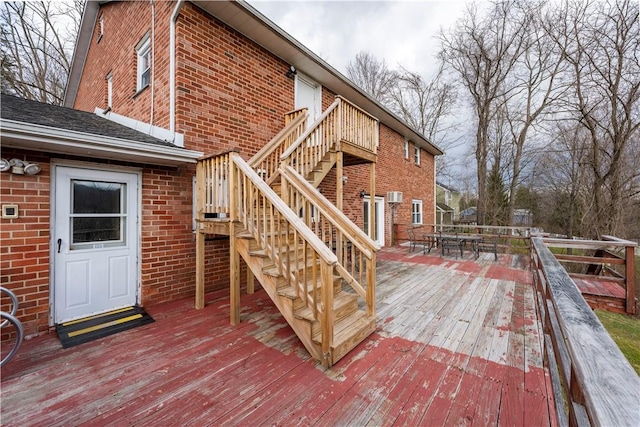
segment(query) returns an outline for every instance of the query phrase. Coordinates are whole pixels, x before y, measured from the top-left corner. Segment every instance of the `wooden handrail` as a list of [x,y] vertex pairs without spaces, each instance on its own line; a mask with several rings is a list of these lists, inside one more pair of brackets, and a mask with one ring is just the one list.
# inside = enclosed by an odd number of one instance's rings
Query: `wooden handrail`
[[616,247],[637,246],[637,243],[621,239],[611,240],[595,240],[548,238],[543,238],[545,245],[552,247],[570,247],[574,249],[604,249],[610,247]]
[[[577,287],[540,237],[533,237],[532,242],[532,266],[536,287],[539,294],[539,310],[542,314],[545,333],[545,353],[556,390],[562,389],[568,404],[565,412],[562,395],[554,394],[559,425],[567,424],[574,425],[636,425],[638,418],[638,394],[633,390],[640,390],[640,379],[581,295]],[[561,375],[556,374],[556,363]]]
[[378,119],[363,109],[359,107],[340,95],[336,95],[334,98],[342,100],[340,101],[347,104],[351,107],[359,111],[360,113],[374,121],[378,121]]
[[306,121],[309,115],[307,107],[289,113],[292,117],[281,131],[274,137],[247,162],[254,170],[259,171],[265,181],[272,182],[275,178],[280,162],[280,157],[284,151],[286,151],[293,142],[297,140],[304,130],[306,125]]
[[[563,262],[568,262],[588,264],[599,264],[620,265],[624,270],[624,274],[618,273],[619,277],[625,277],[621,284],[625,291],[625,298],[624,311],[629,314],[633,315],[637,313],[637,308],[635,290],[635,250],[638,243],[610,236],[603,236],[603,240],[590,240],[547,238],[541,239],[548,247],[561,248],[565,248],[569,250],[585,250],[590,251],[601,250],[603,255],[609,255],[600,257],[586,254],[559,254],[555,255],[557,259]],[[624,256],[611,254],[610,247],[624,252]],[[591,277],[598,277],[593,275]]]
[[308,227],[329,247],[336,251],[338,262],[336,266],[336,272],[360,297],[364,299],[368,314],[373,315],[375,311],[374,297],[375,293],[375,252],[380,248],[367,235],[352,222],[336,207],[321,194],[293,168],[285,165],[281,169],[280,174],[283,185],[283,196],[288,203],[301,217]]
[[340,102],[339,100],[335,100],[328,109],[324,111],[322,115],[297,139],[288,149],[284,151],[280,158],[281,161],[283,161],[290,157],[309,137],[325,120],[330,113],[336,109]]
[[[308,241],[312,249],[317,252],[321,260],[330,265],[335,265],[337,262],[337,258],[334,253],[321,242],[313,232],[312,233],[304,223],[284,202],[261,178],[240,156],[234,155],[232,159],[233,164],[272,205],[282,216],[282,218],[288,222],[304,240]],[[239,209],[242,202],[246,202],[248,198],[236,198]],[[233,220],[237,220],[241,218],[230,218]]]
[[365,255],[367,258],[371,258],[372,253],[381,249],[363,230],[358,227],[351,221],[332,203],[324,197],[321,193],[317,192],[313,186],[299,175],[291,166],[283,166],[283,174],[291,185],[292,185],[299,191],[307,195],[315,207],[325,216],[330,219],[333,225],[346,235],[352,236],[354,243]]

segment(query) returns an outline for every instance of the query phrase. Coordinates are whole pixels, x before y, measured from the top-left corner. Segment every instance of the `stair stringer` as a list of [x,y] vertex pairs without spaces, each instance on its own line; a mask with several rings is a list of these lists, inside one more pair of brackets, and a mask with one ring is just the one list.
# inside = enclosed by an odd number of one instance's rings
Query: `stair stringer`
[[311,183],[315,188],[319,188],[318,187],[337,162],[338,153],[335,151],[330,151],[325,154],[324,158],[315,165],[314,166],[312,172],[306,177],[307,181]]
[[259,281],[265,291],[294,331],[306,349],[313,358],[320,361],[323,361],[321,346],[312,340],[312,326],[310,322],[304,319],[297,318],[294,312],[295,300],[278,294],[278,281],[282,279],[265,274],[263,271],[263,258],[250,255],[251,247],[251,241],[255,242],[255,239],[236,238],[236,249],[253,273],[255,278]]

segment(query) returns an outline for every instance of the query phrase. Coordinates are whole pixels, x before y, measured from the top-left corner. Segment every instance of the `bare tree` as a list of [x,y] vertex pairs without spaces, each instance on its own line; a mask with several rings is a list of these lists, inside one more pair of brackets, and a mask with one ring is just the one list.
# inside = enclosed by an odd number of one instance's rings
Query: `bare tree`
[[588,220],[591,235],[596,238],[606,234],[621,234],[625,207],[633,196],[640,171],[640,162],[630,152],[640,139],[640,26],[638,2],[630,0],[614,0],[603,2],[568,1],[556,11],[555,25],[548,28],[549,34],[562,49],[564,57],[572,68],[573,92],[567,103],[573,108],[575,119],[589,132],[589,155],[583,164],[588,168],[591,178],[590,207]]
[[[424,136],[427,140],[444,148],[449,147],[451,141],[447,139],[447,131],[455,126],[451,124],[444,124],[444,120],[449,117],[455,104],[456,92],[453,84],[444,81],[443,76],[444,72],[442,66],[428,79],[401,66],[397,70],[389,69],[384,60],[379,60],[368,52],[360,52],[347,66],[347,74],[356,84],[365,90],[384,105],[402,118],[415,130]],[[443,166],[443,159],[439,158],[439,171]]]
[[384,104],[388,104],[390,91],[395,84],[396,74],[393,70],[389,69],[385,61],[377,58],[367,51],[361,51],[356,55],[355,59],[349,62],[346,68],[348,77],[357,85],[368,93],[375,99]]
[[0,11],[0,40],[2,91],[26,98],[54,104],[62,104],[75,42],[78,33],[84,2],[80,0],[68,0],[61,2],[40,1],[36,2],[4,2]]
[[550,108],[558,104],[568,87],[562,80],[563,72],[567,67],[561,52],[545,32],[545,24],[552,26],[552,22],[545,22],[544,9],[542,3],[523,3],[522,15],[529,20],[526,30],[526,39],[523,45],[523,52],[510,74],[509,84],[513,89],[513,94],[504,102],[506,119],[509,125],[510,138],[509,163],[509,183],[508,224],[514,224],[514,211],[517,193],[516,189],[521,183],[521,173],[526,164],[533,160],[528,154],[528,146],[532,145],[531,131],[545,115]]
[[442,44],[440,55],[441,60],[453,68],[470,96],[476,120],[475,158],[477,163],[478,199],[478,222],[484,223],[486,187],[488,172],[489,129],[491,121],[498,108],[511,96],[513,89],[507,85],[507,79],[523,53],[527,35],[526,29],[530,21],[519,6],[520,2],[513,0],[493,2],[486,16],[482,18],[474,5],[469,6],[466,15],[450,33],[441,32],[440,37]]
[[545,228],[561,232],[570,237],[583,235],[582,222],[582,213],[586,211],[590,191],[583,166],[588,154],[588,134],[584,128],[575,122],[565,120],[557,122],[552,132],[554,136],[553,142],[540,153],[535,167],[536,173],[537,187],[546,194],[548,208],[546,214],[548,219],[545,224]]
[[451,125],[443,127],[443,119],[450,115],[455,104],[456,98],[456,91],[454,85],[443,80],[444,69],[442,64],[430,79],[426,80],[417,73],[410,71],[403,67],[396,73],[395,85],[391,88],[390,95],[391,102],[390,107],[402,117],[406,122],[432,142],[442,146],[443,135]]

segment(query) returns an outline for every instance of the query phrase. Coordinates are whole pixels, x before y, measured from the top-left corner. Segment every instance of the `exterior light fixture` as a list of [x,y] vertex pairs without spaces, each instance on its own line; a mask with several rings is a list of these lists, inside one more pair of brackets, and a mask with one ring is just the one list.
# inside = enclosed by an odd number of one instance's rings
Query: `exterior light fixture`
[[14,158],[9,161],[5,159],[0,159],[0,171],[4,172],[9,171],[14,174],[19,175],[37,175],[41,170],[41,166],[37,163],[31,163],[15,158]]
[[297,72],[296,68],[292,65],[288,71],[286,73],[286,77],[289,78],[293,78],[297,73]]
[[360,198],[364,198],[366,194],[365,190],[363,188],[359,194]]

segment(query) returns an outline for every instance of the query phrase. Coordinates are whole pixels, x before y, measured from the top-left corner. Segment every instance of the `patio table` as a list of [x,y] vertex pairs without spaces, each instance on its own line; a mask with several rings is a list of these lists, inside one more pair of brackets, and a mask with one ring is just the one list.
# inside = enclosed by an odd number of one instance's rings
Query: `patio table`
[[[477,260],[478,256],[479,258],[478,243],[483,239],[479,236],[473,235],[459,235],[436,233],[427,233],[423,235],[423,239],[428,240],[434,241],[436,246],[440,246],[442,243],[442,241],[451,241],[457,243],[461,245],[463,250],[467,242],[470,242],[472,251]],[[425,247],[426,250],[426,244]]]

